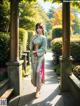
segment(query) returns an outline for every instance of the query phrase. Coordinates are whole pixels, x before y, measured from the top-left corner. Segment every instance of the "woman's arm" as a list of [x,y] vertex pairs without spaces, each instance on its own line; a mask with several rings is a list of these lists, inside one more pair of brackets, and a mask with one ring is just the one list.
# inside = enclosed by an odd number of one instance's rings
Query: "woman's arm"
[[37,56],[37,51],[33,51],[33,42],[34,38],[32,38],[30,42],[30,55],[32,56],[34,53],[34,56]]
[[42,56],[46,53],[47,49],[47,38],[45,37],[44,36],[42,40],[42,44],[40,48],[40,49],[37,50],[37,55],[38,57]]

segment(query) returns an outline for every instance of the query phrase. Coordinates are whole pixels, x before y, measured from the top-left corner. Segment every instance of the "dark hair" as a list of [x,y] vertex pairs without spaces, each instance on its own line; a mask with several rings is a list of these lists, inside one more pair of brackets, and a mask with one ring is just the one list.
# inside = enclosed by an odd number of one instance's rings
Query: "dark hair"
[[42,32],[44,36],[44,28],[42,24],[43,23],[37,23],[36,26],[36,33],[38,28],[38,27],[42,29]]

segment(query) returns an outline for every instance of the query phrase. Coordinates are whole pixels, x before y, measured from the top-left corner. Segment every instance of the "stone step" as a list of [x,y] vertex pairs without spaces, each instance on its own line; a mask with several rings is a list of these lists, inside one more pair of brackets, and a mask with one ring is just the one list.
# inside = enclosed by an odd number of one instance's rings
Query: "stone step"
[[6,80],[0,81],[0,98],[4,93],[9,87],[9,79],[4,79]]
[[12,88],[8,88],[5,92],[0,98],[1,99],[8,99],[8,98],[12,93],[14,89]]

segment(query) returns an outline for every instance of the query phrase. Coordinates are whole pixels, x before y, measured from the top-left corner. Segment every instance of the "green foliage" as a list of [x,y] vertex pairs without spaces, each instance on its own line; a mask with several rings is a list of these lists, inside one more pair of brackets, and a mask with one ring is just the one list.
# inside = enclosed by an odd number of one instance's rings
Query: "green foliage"
[[71,45],[71,54],[73,58],[77,61],[80,61],[80,42],[72,42]]
[[10,5],[8,1],[6,0],[4,0],[2,5],[1,3],[0,6],[0,31],[3,32],[8,32],[9,28],[9,15]]
[[20,3],[20,7],[19,5],[20,9],[19,7],[20,11],[20,27],[23,28],[27,30],[34,30],[36,22],[37,23],[38,22],[42,22],[43,23],[48,20],[48,18],[46,14],[43,10],[41,6],[36,2],[30,2],[32,3],[27,2],[25,3]]
[[[77,8],[80,9],[80,3],[76,2],[72,2],[71,4]],[[77,1],[78,0],[76,0],[76,1]]]
[[18,0],[21,1],[23,3],[28,2],[30,3],[37,0]]
[[9,33],[6,33],[0,32],[0,67],[1,67],[5,66],[7,61],[9,61],[9,60],[10,54],[9,56],[10,52],[9,46],[10,40],[10,38]]
[[27,1],[26,3],[21,3],[20,6],[20,27],[21,27],[27,30],[29,29],[33,29],[34,25],[35,25],[35,21],[33,17],[34,17],[35,13],[34,8],[34,3],[30,3],[30,5]]
[[[34,1],[36,2],[38,0],[18,0],[24,2],[29,2],[30,3]],[[46,1],[48,1],[51,2],[55,0],[43,0]],[[60,0],[56,0],[58,1]]]
[[62,43],[60,42],[55,42],[52,47],[52,51],[53,51],[57,54],[61,55],[61,51]]
[[54,68],[53,68],[58,76],[59,74],[60,76],[60,64],[54,65]]
[[28,43],[27,48],[29,51],[30,47],[30,42],[33,35],[33,32],[32,31],[28,31]]
[[[73,57],[74,61],[80,61],[80,36],[74,36],[76,35],[72,36],[71,37],[70,47],[71,55]],[[60,38],[54,38],[56,39],[52,40],[51,45],[52,43],[52,49],[54,53],[58,54],[58,56],[63,55],[61,54],[62,50],[62,39]]]
[[[56,39],[52,40],[51,45],[52,43],[52,50],[54,54],[53,63],[54,61],[54,69],[59,76],[60,72],[60,60],[59,59],[62,54],[62,38],[54,38]],[[80,60],[80,36],[74,36],[76,35],[72,36],[71,35],[71,40],[70,47],[71,55],[73,59],[75,62],[79,62]],[[76,70],[74,70],[74,73],[77,73],[77,77],[78,75],[78,74]],[[79,69],[80,69],[80,68],[79,67]]]
[[20,27],[22,27],[27,30],[29,29],[33,30],[35,24],[34,19],[29,17],[30,18],[26,17],[22,17],[20,20]]
[[[9,60],[10,56],[10,38],[9,33],[0,32],[0,67],[6,66],[6,64]],[[22,52],[25,51],[26,51],[26,49],[28,37],[27,31],[21,28],[20,27],[19,33],[20,31],[19,42],[20,56],[21,59]]]
[[78,66],[74,66],[73,71],[73,72],[76,76],[77,77],[80,79],[80,65],[76,65]]
[[22,52],[26,51],[27,44],[28,36],[27,31],[25,29],[21,28],[19,28],[19,45],[20,53],[19,51],[20,55],[20,59],[21,58]]
[[47,14],[49,18],[49,19],[53,18],[53,13],[54,15],[55,10],[52,6],[49,10],[49,12]]
[[51,46],[51,43],[50,45],[51,39],[49,37],[47,40],[48,50]]
[[46,22],[46,31],[49,32],[52,28],[52,26],[50,22]]
[[52,38],[57,38],[62,36],[62,28],[60,27],[54,27],[52,30]]
[[80,21],[79,16],[78,18],[75,14],[75,19],[74,30],[74,34],[77,33],[79,33],[80,35]]

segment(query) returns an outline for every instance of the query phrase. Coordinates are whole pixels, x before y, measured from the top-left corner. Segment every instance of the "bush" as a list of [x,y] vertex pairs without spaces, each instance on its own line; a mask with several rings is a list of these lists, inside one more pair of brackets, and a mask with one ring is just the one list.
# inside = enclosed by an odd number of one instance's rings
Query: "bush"
[[[9,13],[10,7],[10,2],[9,4],[8,0],[3,0],[3,3],[0,3],[0,32],[5,32],[9,30],[9,26],[10,18],[9,19],[10,16],[9,15],[10,11]],[[2,0],[0,0],[0,1],[1,1]]]
[[62,51],[61,50],[62,46],[62,42],[61,38],[54,38],[56,39],[52,40],[51,44],[52,48],[52,50],[54,53],[54,58],[55,56],[54,60],[54,64],[59,64],[59,56],[63,54],[61,53]]
[[[70,47],[71,55],[75,61],[80,61],[80,36],[74,36],[76,35],[72,36],[71,35],[71,40]],[[62,51],[62,39],[60,38],[54,38],[56,39],[52,40],[51,44],[52,46],[52,51],[55,53],[57,53],[55,54],[59,56],[58,57],[63,54],[61,53]]]
[[62,29],[59,25],[58,27],[54,27],[52,30],[52,38],[57,38],[62,36]]
[[[9,33],[0,32],[0,67],[2,67],[6,66],[6,62],[8,62],[10,57],[10,37]],[[19,30],[20,35],[19,38],[19,42],[20,46],[19,44],[20,54],[20,58],[21,56],[23,51],[26,51],[27,44],[28,34],[27,36],[27,31],[21,28]]]
[[[10,57],[10,37],[9,33],[0,32],[0,67],[2,67],[6,65],[6,62],[8,62]],[[28,37],[27,31],[21,28],[19,30],[20,35],[19,33],[19,50],[20,48],[19,54],[20,52],[20,58],[22,54],[22,52],[26,51],[27,47],[27,43]]]
[[61,52],[62,42],[54,42],[52,48],[52,52],[53,50],[55,54],[56,53],[60,55],[61,55]]
[[19,48],[20,52],[19,50],[20,57],[21,59],[22,52],[26,51],[27,47],[28,34],[26,30],[22,28],[19,28]]
[[5,66],[7,61],[9,61],[9,60],[10,54],[9,56],[10,52],[9,46],[10,42],[10,38],[9,33],[6,33],[0,32],[0,67],[4,67]]
[[30,43],[31,39],[34,34],[34,32],[32,31],[28,31],[28,42],[27,47],[28,51],[30,48]]
[[71,54],[75,61],[80,61],[80,42],[72,42],[71,45]]
[[76,76],[76,77],[80,79],[80,65],[78,65],[73,68],[73,72]]

